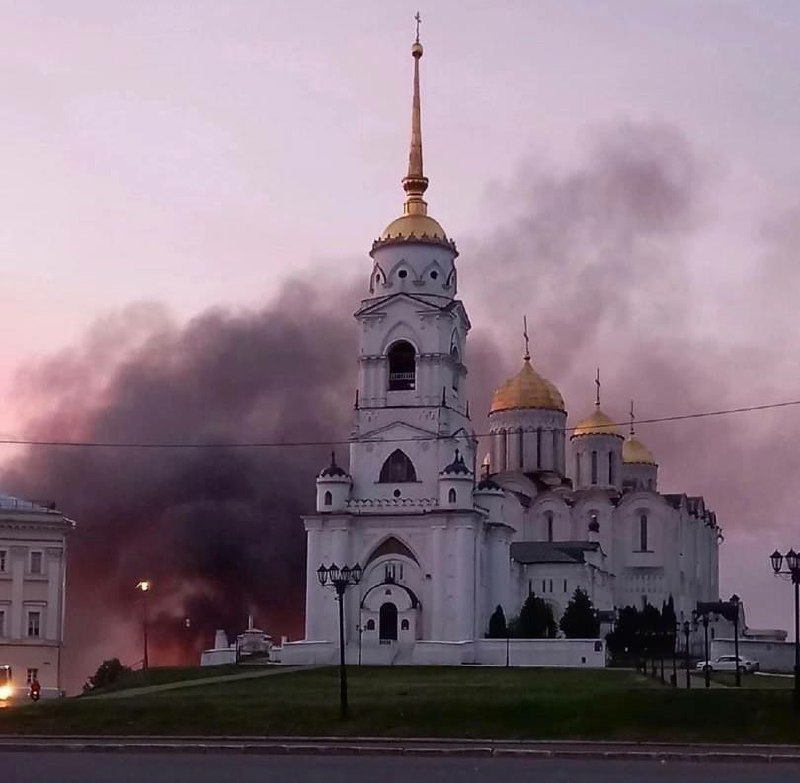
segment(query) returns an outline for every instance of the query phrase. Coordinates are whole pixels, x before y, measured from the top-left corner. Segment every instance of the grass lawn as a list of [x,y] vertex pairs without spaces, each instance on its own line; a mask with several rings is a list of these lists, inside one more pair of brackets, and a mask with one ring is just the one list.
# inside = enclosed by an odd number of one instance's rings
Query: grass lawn
[[209,667],[156,667],[145,670],[137,670],[128,672],[118,681],[101,689],[93,690],[92,694],[106,693],[133,688],[165,684],[175,682],[243,673],[249,668],[234,664]]
[[216,684],[114,700],[65,700],[0,710],[0,733],[207,735],[343,735],[568,739],[572,738],[696,741],[800,742],[800,721],[792,711],[790,691],[723,688],[686,690],[664,687],[631,671],[539,669],[399,667],[389,668],[349,668],[351,718],[343,723],[338,716],[338,672],[335,668],[313,669],[250,680]]
[[[765,674],[759,674],[741,673],[741,687],[749,689],[776,690],[792,690],[794,686],[794,682],[792,677],[780,676]],[[729,672],[714,672],[711,675],[711,680],[727,687],[735,687],[735,673]],[[701,672],[699,678],[701,685],[703,676]]]

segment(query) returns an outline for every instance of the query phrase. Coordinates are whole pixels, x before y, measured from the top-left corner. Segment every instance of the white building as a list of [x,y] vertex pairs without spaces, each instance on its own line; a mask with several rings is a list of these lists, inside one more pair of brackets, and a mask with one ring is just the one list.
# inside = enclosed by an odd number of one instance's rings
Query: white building
[[56,695],[62,691],[61,659],[64,636],[64,614],[67,536],[76,524],[55,509],[0,494],[0,665],[10,665],[17,695],[24,695],[31,680],[36,677],[41,685],[43,697]]
[[[526,354],[521,371],[498,388],[489,413],[491,450],[479,472],[476,467],[477,442],[466,401],[465,347],[470,324],[465,307],[458,297],[457,248],[439,223],[427,214],[420,124],[419,69],[422,45],[413,45],[414,71],[412,129],[404,211],[373,244],[368,293],[356,314],[360,340],[357,402],[347,471],[333,459],[317,478],[317,513],[307,517],[306,641],[283,646],[282,662],[330,660],[338,637],[338,615],[333,592],[317,583],[319,564],[362,565],[363,581],[345,594],[347,644],[370,662],[491,662],[499,656],[484,638],[492,611],[500,604],[511,618],[532,591],[551,603],[557,619],[577,586],[586,589],[598,609],[662,602],[672,595],[679,618],[687,617],[697,600],[717,600],[718,526],[701,498],[658,494],[657,461],[633,433],[626,439],[598,406],[594,411],[569,434],[565,402],[556,387],[537,373]],[[529,645],[528,662],[569,658],[553,641]],[[593,642],[569,659],[596,665],[605,651]]]

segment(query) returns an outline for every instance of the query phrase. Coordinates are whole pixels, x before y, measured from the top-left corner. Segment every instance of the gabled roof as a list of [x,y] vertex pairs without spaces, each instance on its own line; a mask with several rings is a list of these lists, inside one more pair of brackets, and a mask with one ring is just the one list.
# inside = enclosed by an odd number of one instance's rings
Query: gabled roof
[[541,564],[552,563],[579,564],[585,562],[585,551],[597,551],[601,548],[598,542],[565,541],[561,542],[527,541],[511,542],[510,553],[512,559],[521,564]]

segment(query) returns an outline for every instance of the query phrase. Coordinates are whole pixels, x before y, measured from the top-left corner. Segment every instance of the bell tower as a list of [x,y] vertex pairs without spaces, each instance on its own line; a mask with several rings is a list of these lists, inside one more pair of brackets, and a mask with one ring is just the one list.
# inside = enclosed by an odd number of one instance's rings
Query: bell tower
[[469,419],[465,385],[467,371],[463,360],[470,323],[463,305],[457,298],[456,244],[430,214],[424,196],[429,184],[423,166],[420,84],[420,63],[424,51],[418,35],[412,46],[413,76],[411,132],[407,171],[401,182],[405,195],[403,214],[391,222],[373,243],[370,254],[373,261],[367,293],[355,315],[359,325],[358,388],[351,448],[352,501],[390,503],[399,509],[419,512],[420,504],[437,502],[439,473],[452,461],[455,448],[474,474],[475,442]]

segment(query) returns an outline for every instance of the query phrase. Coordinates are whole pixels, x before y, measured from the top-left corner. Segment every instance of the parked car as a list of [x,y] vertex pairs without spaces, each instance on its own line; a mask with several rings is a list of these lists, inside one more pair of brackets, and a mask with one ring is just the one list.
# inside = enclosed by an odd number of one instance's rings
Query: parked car
[[[736,655],[723,655],[712,661],[701,661],[697,663],[696,669],[700,671],[705,671],[706,667],[710,671],[736,671]],[[759,662],[743,658],[739,656],[739,669],[743,672],[754,672],[759,670],[760,666]]]

